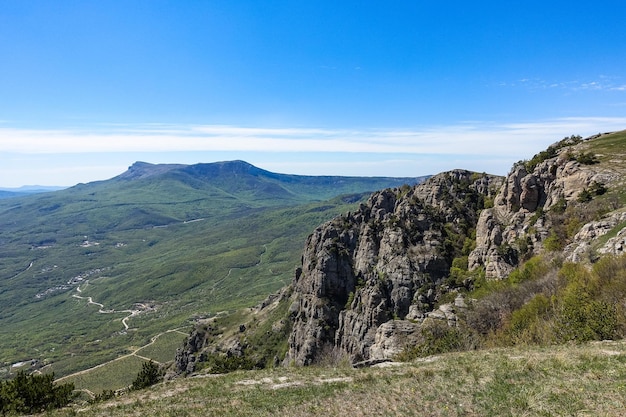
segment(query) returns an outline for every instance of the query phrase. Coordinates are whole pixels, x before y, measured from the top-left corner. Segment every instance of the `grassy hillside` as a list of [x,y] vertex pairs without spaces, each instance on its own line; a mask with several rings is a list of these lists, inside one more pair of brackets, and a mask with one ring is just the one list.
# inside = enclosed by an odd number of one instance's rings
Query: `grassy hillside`
[[[61,376],[122,356],[150,342],[150,338],[166,330],[188,329],[196,318],[211,316],[219,312],[253,305],[291,280],[306,235],[320,223],[350,209],[366,194],[330,199],[347,191],[363,193],[375,187],[392,186],[405,180],[328,177],[297,177],[270,173],[240,162],[191,166],[136,164],[125,173],[111,180],[79,185],[62,191],[0,201],[0,377],[7,377],[20,368],[16,363]],[[165,353],[160,352],[149,358],[160,360]]]
[[94,405],[79,405],[47,414],[53,416],[81,415],[86,417],[142,415],[183,416],[271,416],[278,415],[301,416],[482,416],[622,416],[626,405],[626,343],[620,341],[538,348],[493,349],[475,352],[444,354],[394,366],[354,369],[346,367],[326,368],[315,367],[270,369],[259,371],[240,371],[224,375],[200,375],[196,377],[165,382],[142,391],[134,392]]

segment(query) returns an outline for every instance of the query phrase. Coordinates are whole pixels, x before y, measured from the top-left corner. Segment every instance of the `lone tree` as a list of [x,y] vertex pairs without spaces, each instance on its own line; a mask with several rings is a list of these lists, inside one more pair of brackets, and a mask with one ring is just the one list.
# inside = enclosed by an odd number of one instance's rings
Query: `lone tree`
[[139,390],[153,385],[161,381],[163,376],[161,371],[158,365],[151,360],[148,362],[144,362],[142,366],[142,370],[138,374],[136,378],[132,383],[131,390]]

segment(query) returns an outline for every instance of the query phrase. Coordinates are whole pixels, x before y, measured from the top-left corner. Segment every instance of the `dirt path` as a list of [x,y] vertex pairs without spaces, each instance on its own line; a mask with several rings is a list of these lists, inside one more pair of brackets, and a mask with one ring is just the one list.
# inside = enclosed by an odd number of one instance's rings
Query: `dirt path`
[[9,278],[8,279],[8,280],[12,280],[19,276],[20,275],[26,272],[32,268],[34,264],[34,261],[31,261],[27,268],[21,271]]
[[73,373],[62,377],[55,380],[55,382],[60,382],[69,378],[85,374],[97,369],[101,368],[111,363],[127,358],[131,356],[135,356],[139,358],[159,364],[160,362],[150,358],[136,354],[141,350],[155,343],[158,338],[163,335],[169,333],[175,332],[187,336],[187,333],[182,332],[178,328],[164,331],[152,337],[148,343],[142,346],[136,348],[131,352],[90,368]]
[[[179,328],[164,331],[152,337],[148,343],[142,346],[135,348],[129,353],[90,368],[67,375],[57,379],[56,382],[65,380],[72,377],[82,375],[105,366],[113,362],[118,361],[131,356],[135,356],[144,360],[151,361],[160,364],[158,361],[138,354],[139,351],[153,344],[164,334],[174,332],[187,336],[187,333],[181,332]],[[86,300],[88,305],[95,305],[99,308],[98,313],[103,314],[128,313],[121,321],[126,331],[129,329],[128,320],[133,317],[145,311],[150,310],[151,307],[141,303],[134,304],[142,308],[133,310],[129,309],[123,310],[105,309],[103,304],[97,302],[90,296],[82,296],[83,289],[79,286],[75,287],[78,294],[72,294],[72,297],[81,300]],[[86,281],[84,288],[88,285],[90,281]]]
[[[132,310],[128,309],[124,310],[115,310],[113,309],[105,310],[103,304],[93,301],[93,297],[84,297],[73,293],[72,297],[83,300],[87,300],[88,304],[95,305],[99,307],[98,313],[103,314],[125,313],[129,313],[129,315],[123,318],[121,321],[126,331],[130,328],[127,320],[139,314],[147,309],[146,307],[142,310]],[[75,290],[79,293],[83,293],[79,285]],[[138,304],[144,307],[146,306],[143,304]],[[88,284],[88,280],[85,285],[86,287]]]

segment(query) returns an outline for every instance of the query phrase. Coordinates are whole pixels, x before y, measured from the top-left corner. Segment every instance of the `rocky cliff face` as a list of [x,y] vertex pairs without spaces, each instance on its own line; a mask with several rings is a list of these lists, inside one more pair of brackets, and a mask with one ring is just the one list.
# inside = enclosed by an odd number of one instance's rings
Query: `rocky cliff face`
[[307,240],[300,268],[293,283],[294,299],[289,311],[293,326],[286,362],[307,365],[319,360],[322,353],[334,349],[350,356],[352,362],[390,357],[414,337],[418,326],[433,311],[436,298],[436,288],[448,275],[453,258],[459,253],[478,220],[478,213],[501,186],[503,178],[458,170],[437,175],[419,186],[377,192],[354,213],[349,213],[317,228]]
[[[543,154],[550,155],[535,165],[521,162],[515,165],[495,199],[494,207],[481,212],[476,229],[476,248],[469,256],[469,269],[481,267],[485,268],[487,278],[504,278],[517,266],[520,260],[518,255],[530,255],[543,253],[545,240],[565,226],[559,223],[576,219],[578,223],[572,222],[569,226],[570,230],[560,232],[558,238],[563,242],[578,228],[599,214],[588,211],[595,209],[579,208],[587,211],[587,215],[573,212],[570,217],[558,216],[568,208],[582,202],[585,192],[591,197],[591,193],[602,189],[620,179],[620,175],[603,165],[594,163],[590,156],[584,159],[586,143],[577,139],[566,139],[551,146],[552,151]],[[583,248],[575,245],[566,248],[566,254],[570,260],[580,261]],[[589,241],[600,236],[587,234],[573,238],[575,242]],[[611,225],[606,231],[615,226],[617,221],[608,221]]]
[[[285,363],[304,365],[314,363],[331,351],[348,356],[352,362],[391,358],[406,347],[419,341],[420,331],[426,320],[439,320],[452,326],[456,324],[458,310],[466,308],[462,296],[455,297],[454,287],[464,286],[465,282],[453,282],[453,266],[481,272],[488,279],[503,279],[523,261],[534,255],[557,250],[561,259],[578,261],[589,254],[591,243],[626,221],[626,215],[606,198],[601,205],[587,202],[621,181],[621,174],[615,170],[615,165],[599,164],[593,155],[585,152],[588,142],[578,137],[571,137],[555,144],[529,161],[517,163],[506,178],[458,170],[440,174],[415,187],[377,192],[355,212],[340,217],[317,228],[306,242],[301,264],[293,283],[293,301],[289,312],[293,327]],[[596,252],[619,254],[626,248],[626,233],[617,233]],[[442,295],[447,293],[447,303],[442,302]]]

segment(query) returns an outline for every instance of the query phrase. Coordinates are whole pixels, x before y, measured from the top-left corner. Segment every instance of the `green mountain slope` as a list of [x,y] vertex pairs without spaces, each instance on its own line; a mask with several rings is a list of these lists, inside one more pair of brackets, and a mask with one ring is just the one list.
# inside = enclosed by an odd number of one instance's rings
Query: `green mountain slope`
[[354,206],[366,192],[381,188],[417,182],[421,179],[314,177],[274,174],[240,161],[189,166],[136,163],[126,172],[110,180],[80,185],[61,191],[0,201],[0,361],[4,377],[19,368],[10,366],[25,360],[35,368],[61,375],[95,365],[123,354],[131,347],[144,345],[155,335],[167,330],[188,326],[193,317],[212,315],[219,311],[250,306],[290,281],[306,235],[320,223]]

